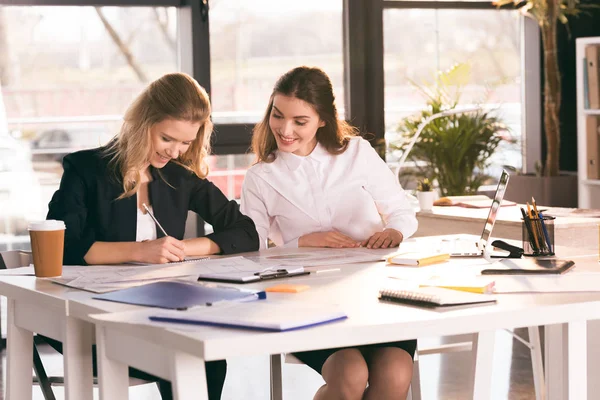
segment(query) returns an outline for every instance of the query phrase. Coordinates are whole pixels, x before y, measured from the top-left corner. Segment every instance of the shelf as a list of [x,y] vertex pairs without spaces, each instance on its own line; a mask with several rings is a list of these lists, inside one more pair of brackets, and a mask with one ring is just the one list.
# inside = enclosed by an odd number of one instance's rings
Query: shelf
[[600,109],[585,109],[583,112],[583,114],[588,115],[600,115]]
[[595,186],[600,186],[600,180],[595,180],[585,179],[587,180],[582,180],[581,183],[586,185]]

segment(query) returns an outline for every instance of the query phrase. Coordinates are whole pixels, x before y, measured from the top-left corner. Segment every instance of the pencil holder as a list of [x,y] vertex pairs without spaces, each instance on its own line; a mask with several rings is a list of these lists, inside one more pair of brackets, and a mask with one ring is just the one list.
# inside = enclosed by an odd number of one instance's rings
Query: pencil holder
[[522,238],[524,253],[525,256],[551,256],[555,254],[554,231],[554,225],[555,217],[547,216],[540,218],[530,218],[522,219]]

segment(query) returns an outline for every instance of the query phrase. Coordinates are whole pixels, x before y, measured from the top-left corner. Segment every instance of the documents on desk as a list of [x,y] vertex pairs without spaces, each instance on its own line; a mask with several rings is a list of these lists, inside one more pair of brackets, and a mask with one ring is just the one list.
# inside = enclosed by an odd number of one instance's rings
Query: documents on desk
[[243,257],[232,257],[230,258],[221,258],[176,264],[159,264],[144,266],[123,265],[119,266],[65,266],[61,278],[46,278],[52,282],[79,289],[99,293],[103,293],[169,279],[179,279],[195,281],[200,273],[246,273],[261,270],[261,266]]
[[340,265],[352,263],[380,261],[385,259],[398,249],[379,249],[375,250],[363,248],[345,249],[311,248],[310,251],[296,249],[292,249],[283,253],[279,252],[269,256],[268,252],[259,256],[250,256],[248,258],[264,267],[288,266],[293,267],[305,267],[335,265]]

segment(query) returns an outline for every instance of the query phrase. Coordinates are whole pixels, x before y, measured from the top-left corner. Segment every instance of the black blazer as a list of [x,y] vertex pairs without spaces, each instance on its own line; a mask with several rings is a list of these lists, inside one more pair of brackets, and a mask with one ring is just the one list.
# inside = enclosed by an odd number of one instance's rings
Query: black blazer
[[[117,242],[136,241],[137,209],[137,196],[116,200],[123,192],[122,184],[108,165],[109,158],[103,153],[103,148],[75,152],[63,158],[64,173],[59,188],[50,201],[47,219],[63,220],[66,224],[64,254],[64,265],[85,265],[84,256],[95,241]],[[219,246],[223,254],[259,250],[259,239],[253,220],[240,213],[237,202],[228,200],[221,191],[208,180],[201,179],[191,172],[170,161],[166,166],[158,170],[150,166],[153,179],[149,184],[149,193],[154,215],[169,235],[178,239],[183,239],[188,210],[192,210],[213,226],[214,233],[206,236]],[[158,238],[165,236],[157,228]]]

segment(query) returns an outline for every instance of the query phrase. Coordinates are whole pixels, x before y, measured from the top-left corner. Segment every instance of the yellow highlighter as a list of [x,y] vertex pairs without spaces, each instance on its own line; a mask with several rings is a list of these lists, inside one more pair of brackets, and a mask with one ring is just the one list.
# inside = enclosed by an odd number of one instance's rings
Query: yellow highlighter
[[493,281],[485,285],[459,285],[437,284],[421,284],[420,287],[436,287],[454,290],[474,293],[483,294],[489,294],[494,293],[495,289],[495,282]]

